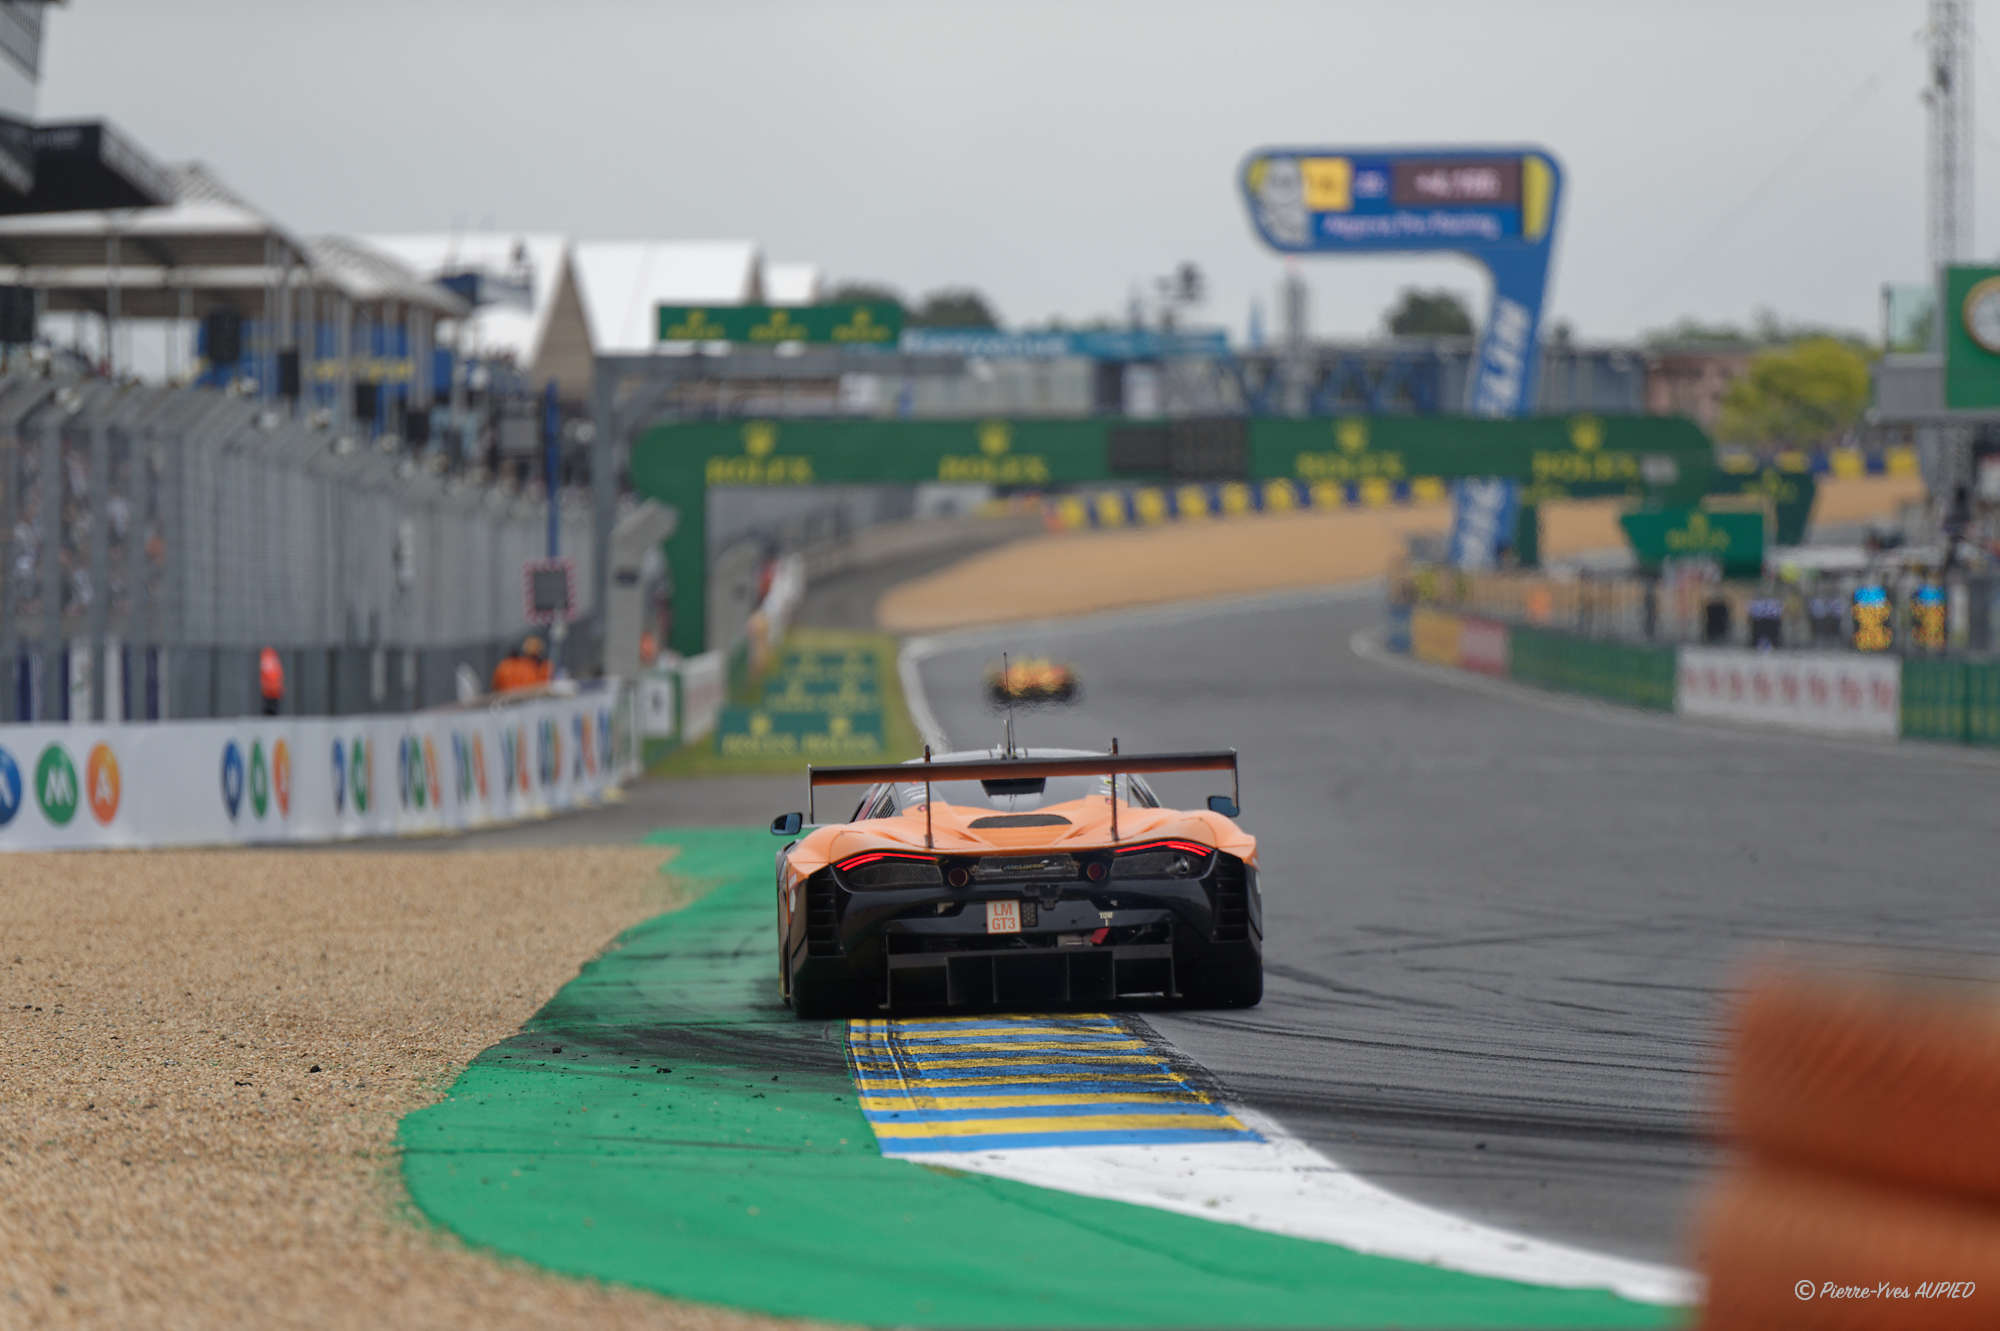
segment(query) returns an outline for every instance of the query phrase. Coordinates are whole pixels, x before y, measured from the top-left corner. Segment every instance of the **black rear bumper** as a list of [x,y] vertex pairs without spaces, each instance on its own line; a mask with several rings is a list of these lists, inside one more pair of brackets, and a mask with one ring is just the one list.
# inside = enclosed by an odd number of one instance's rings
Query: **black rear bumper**
[[[1199,878],[1078,883],[851,891],[829,875],[808,882],[806,928],[789,940],[795,982],[839,984],[869,1004],[896,1008],[1098,1004],[1151,994],[1176,999],[1189,991],[1189,977],[1199,969],[1256,966],[1261,959],[1261,913],[1254,869],[1231,860]],[[987,901],[1021,902],[1021,933],[994,934],[986,932]]]

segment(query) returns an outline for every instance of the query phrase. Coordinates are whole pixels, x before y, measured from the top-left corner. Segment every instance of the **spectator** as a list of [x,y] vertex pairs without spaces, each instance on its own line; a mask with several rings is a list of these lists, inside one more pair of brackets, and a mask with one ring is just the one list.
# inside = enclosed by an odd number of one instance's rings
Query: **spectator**
[[285,686],[283,665],[280,656],[275,649],[267,646],[259,654],[259,680],[263,715],[274,716],[281,713]]
[[492,677],[492,691],[497,694],[533,688],[548,683],[551,677],[551,670],[546,658],[542,641],[538,636],[530,635],[523,640],[519,650],[505,658],[495,667]]

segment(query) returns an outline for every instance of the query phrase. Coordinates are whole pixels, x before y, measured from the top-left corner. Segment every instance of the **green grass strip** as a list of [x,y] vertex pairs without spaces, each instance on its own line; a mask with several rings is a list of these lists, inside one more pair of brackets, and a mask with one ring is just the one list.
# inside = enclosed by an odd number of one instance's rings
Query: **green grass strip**
[[771,871],[774,840],[760,833],[707,829],[658,833],[651,841],[680,847],[670,871],[711,885],[693,905],[630,929],[537,1013],[520,1034],[480,1054],[441,1103],[408,1116],[400,1128],[404,1180],[422,1213],[469,1242],[562,1272],[748,1310],[858,1324],[969,1327],[1334,1327],[1551,1328],[1672,1326],[1681,1316],[1596,1292],[1563,1291],[1459,1274],[1112,1201],[1097,1200],[880,1156],[846,1068],[842,1025],[796,1022],[776,999]]

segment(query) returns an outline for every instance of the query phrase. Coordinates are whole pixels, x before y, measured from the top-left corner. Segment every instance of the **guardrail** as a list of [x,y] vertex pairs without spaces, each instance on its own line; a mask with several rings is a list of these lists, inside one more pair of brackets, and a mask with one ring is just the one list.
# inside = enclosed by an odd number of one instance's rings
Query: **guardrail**
[[[1647,641],[1647,624],[1660,634],[1688,606],[1630,576],[1534,576],[1464,571],[1419,564],[1395,578],[1384,639],[1390,647],[1436,663],[1506,676],[1541,687],[1720,722],[1845,735],[2000,745],[2000,659],[1932,651],[1905,654],[1807,646],[1756,648],[1725,644]],[[1733,586],[1721,589],[1737,604],[1760,592]]]
[[1432,663],[1504,677],[1537,687],[1721,723],[1859,737],[1917,739],[2000,747],[2000,662],[1888,657],[1851,652],[1784,651],[1619,642],[1430,606],[1391,602],[1385,641],[1390,648]]

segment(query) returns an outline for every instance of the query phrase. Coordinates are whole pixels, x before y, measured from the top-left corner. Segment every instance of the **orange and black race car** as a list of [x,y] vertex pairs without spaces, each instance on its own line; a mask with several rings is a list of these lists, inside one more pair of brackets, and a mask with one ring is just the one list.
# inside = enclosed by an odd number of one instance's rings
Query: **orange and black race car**
[[[1248,1007],[1262,999],[1261,918],[1255,839],[1237,825],[1235,752],[1131,754],[1011,749],[949,754],[895,765],[810,768],[809,787],[860,783],[869,787],[848,821],[808,828],[808,814],[788,813],[773,821],[773,834],[793,838],[776,857],[778,970],[784,996],[801,1018],[864,1013],[909,1007],[1103,1003],[1125,996],[1157,995],[1199,1006]],[[1229,772],[1233,794],[1210,796],[1206,811],[1164,808],[1143,775],[1187,771]]]
[[1079,696],[1080,688],[1075,672],[1070,666],[1043,659],[1035,659],[1019,662],[1003,662],[987,669],[986,685],[989,698],[996,705],[1049,702],[1072,702]]

